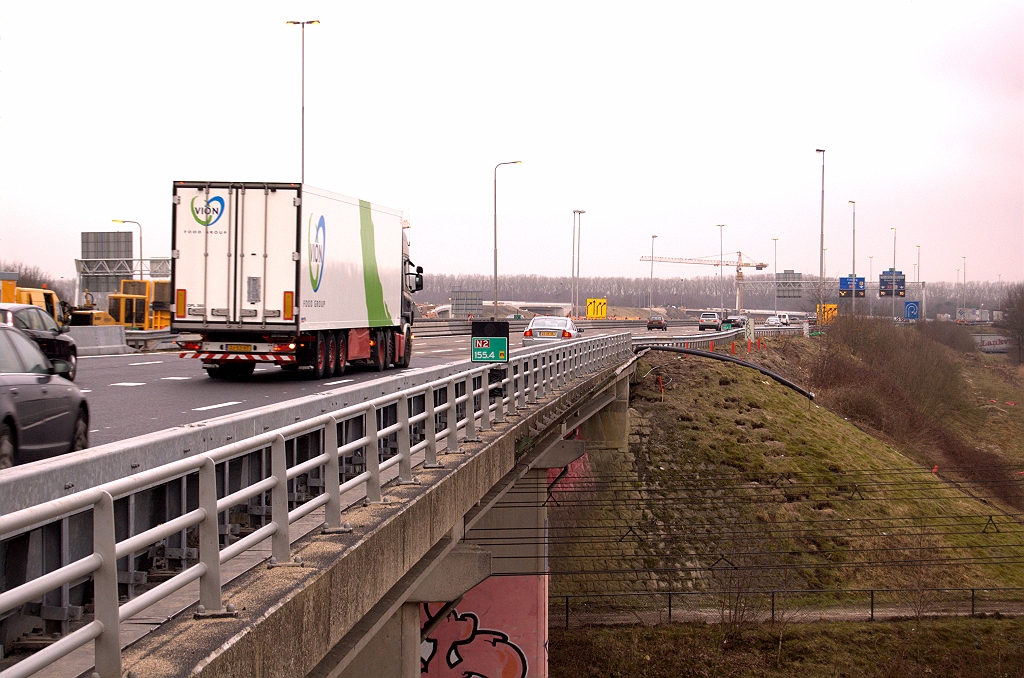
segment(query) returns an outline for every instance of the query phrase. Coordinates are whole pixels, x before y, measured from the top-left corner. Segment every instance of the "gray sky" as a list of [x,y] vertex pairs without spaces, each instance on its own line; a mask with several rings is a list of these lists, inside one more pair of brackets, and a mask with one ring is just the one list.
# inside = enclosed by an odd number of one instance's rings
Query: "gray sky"
[[[1024,2],[474,3],[0,2],[0,259],[19,259],[71,277],[82,230],[115,230],[111,218],[142,221],[146,257],[169,255],[172,180],[299,181],[300,32],[287,19],[320,19],[323,24],[306,28],[306,178],[313,185],[403,210],[412,221],[413,259],[429,272],[491,272],[494,164],[512,159],[524,164],[499,169],[498,201],[500,272],[568,276],[573,209],[583,209],[582,275],[647,276],[652,233],[659,256],[718,256],[720,223],[725,223],[724,250],[773,263],[772,237],[778,237],[778,266],[817,274],[821,168],[817,147],[827,149],[825,219],[828,274],[848,274],[851,266],[851,205],[857,200],[857,274],[892,266],[892,226],[897,227],[897,266],[911,276],[920,244],[923,280],[954,280],[965,256],[969,280],[1024,280]],[[713,267],[658,265],[658,277],[710,275]]]

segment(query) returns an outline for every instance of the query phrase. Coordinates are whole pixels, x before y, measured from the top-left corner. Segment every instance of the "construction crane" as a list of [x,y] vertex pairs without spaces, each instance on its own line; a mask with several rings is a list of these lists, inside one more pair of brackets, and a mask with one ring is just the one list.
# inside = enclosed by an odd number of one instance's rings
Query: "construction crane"
[[729,253],[737,255],[735,261],[729,260],[705,258],[681,258],[657,256],[652,258],[646,255],[640,258],[642,262],[692,264],[717,266],[736,266],[736,311],[743,311],[743,287],[741,283],[743,279],[743,267],[753,267],[759,271],[767,268],[770,264],[761,262],[744,261],[741,252]]

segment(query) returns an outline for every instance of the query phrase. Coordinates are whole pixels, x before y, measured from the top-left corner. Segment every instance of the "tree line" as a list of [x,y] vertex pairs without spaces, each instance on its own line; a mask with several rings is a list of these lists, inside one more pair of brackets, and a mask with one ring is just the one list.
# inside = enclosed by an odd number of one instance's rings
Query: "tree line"
[[[649,305],[649,296],[653,291],[653,307],[717,308],[723,301],[726,308],[732,308],[735,302],[736,281],[734,274],[721,278],[714,276],[701,276],[689,278],[653,278],[603,277],[584,277],[579,282],[581,304],[588,297],[607,298],[609,305],[644,308]],[[946,282],[926,283],[928,316],[938,313],[954,315],[958,307],[1000,309],[1005,302],[1011,285],[989,282],[969,282],[965,285]],[[498,296],[502,301],[570,302],[570,278],[533,275],[512,275],[498,277]],[[485,300],[492,297],[493,277],[479,274],[429,274],[424,276],[424,290],[417,295],[417,301],[438,304],[448,303],[453,290],[483,291]],[[744,308],[772,309],[775,303],[772,274],[745,275],[743,280],[762,284],[744,286]],[[818,299],[818,277],[805,275],[803,292],[800,298],[778,298],[778,309],[788,311],[813,311]],[[827,303],[836,303],[838,299],[838,281],[826,278],[821,295]],[[889,300],[876,298],[871,302],[880,313]],[[919,296],[913,286],[909,286],[907,299],[915,299]],[[897,298],[897,307],[905,299]]]

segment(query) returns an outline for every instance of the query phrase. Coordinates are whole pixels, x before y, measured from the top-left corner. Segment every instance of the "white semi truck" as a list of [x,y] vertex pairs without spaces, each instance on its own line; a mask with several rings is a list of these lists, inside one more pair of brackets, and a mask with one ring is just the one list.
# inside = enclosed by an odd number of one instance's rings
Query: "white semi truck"
[[408,366],[412,353],[413,293],[422,289],[422,269],[410,262],[404,222],[400,212],[302,184],[203,182],[173,183],[172,240],[172,330],[201,336],[198,341],[181,341],[183,358],[199,359],[211,378],[250,376],[257,364],[276,364],[285,369],[308,370],[318,379],[341,375],[347,364],[368,364],[379,370]]

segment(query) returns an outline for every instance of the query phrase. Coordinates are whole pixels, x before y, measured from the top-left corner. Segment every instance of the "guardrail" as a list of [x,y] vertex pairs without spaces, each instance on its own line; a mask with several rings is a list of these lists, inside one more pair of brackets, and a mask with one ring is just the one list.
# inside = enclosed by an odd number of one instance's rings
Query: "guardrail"
[[[429,319],[424,318],[415,320],[413,328],[417,337],[455,336],[469,335],[471,331],[471,321],[464,319]],[[575,320],[574,322],[580,329],[603,328],[601,329],[631,327],[646,328],[647,320],[606,319],[604,320]],[[523,332],[530,320],[508,320],[511,332]],[[669,320],[670,327],[689,326],[696,327],[698,322],[694,319]]]
[[[272,566],[291,564],[291,524],[324,506],[326,530],[343,530],[341,495],[364,487],[367,502],[381,502],[381,473],[397,465],[398,483],[412,482],[412,455],[424,452],[424,467],[436,467],[439,446],[456,451],[460,430],[465,440],[475,440],[477,430],[487,430],[550,392],[632,355],[628,333],[514,351],[503,374],[490,383],[492,365],[471,365],[464,371],[266,432],[95,487],[0,516],[0,539],[79,512],[92,511],[92,553],[0,594],[0,615],[87,576],[93,579],[95,619],[1,673],[0,678],[26,677],[93,640],[95,651],[95,669],[100,678],[121,677],[120,623],[198,579],[200,585],[198,616],[234,615],[232,606],[222,607],[221,565],[270,538]],[[198,561],[150,590],[121,604],[119,600],[117,561],[189,529],[198,531]],[[189,512],[182,503],[181,515],[119,541],[115,527],[115,499],[192,475],[198,474],[198,506]],[[266,524],[233,544],[221,547],[221,515],[258,497],[269,497],[270,517]],[[218,465],[270,448],[269,474],[229,494],[218,478]],[[325,480],[324,493],[289,510],[289,484],[317,469]],[[321,453],[288,467],[285,442],[312,435],[322,441]],[[363,450],[364,471],[340,483],[342,459]],[[397,455],[380,460],[380,442],[396,437]],[[394,407],[396,422],[383,426],[385,410]],[[355,440],[339,441],[350,430],[359,430]],[[444,427],[438,430],[439,416],[443,415]]]

